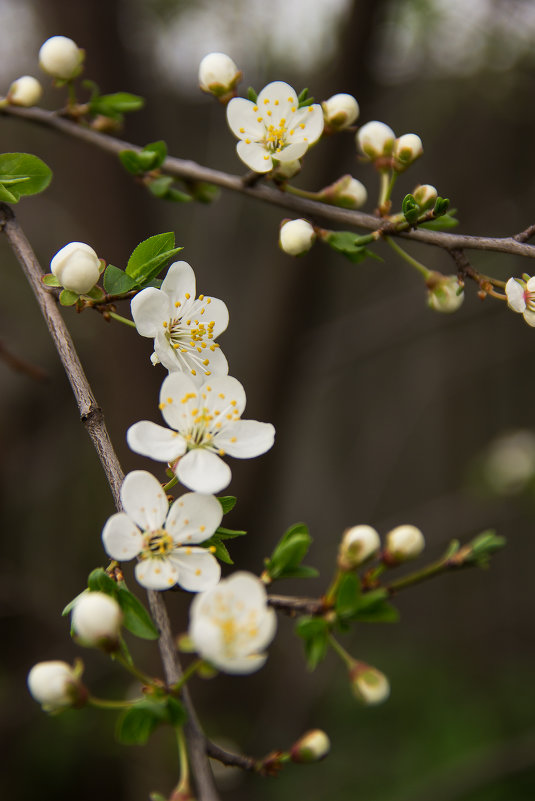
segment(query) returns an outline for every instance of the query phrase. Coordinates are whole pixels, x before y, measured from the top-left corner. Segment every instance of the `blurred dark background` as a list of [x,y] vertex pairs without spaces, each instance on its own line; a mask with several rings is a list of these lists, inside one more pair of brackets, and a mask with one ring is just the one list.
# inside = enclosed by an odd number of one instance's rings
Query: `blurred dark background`
[[[54,181],[44,195],[22,201],[16,212],[45,270],[57,249],[72,240],[88,241],[104,259],[122,267],[139,240],[171,229],[196,272],[198,290],[226,300],[232,322],[220,342],[248,397],[247,417],[275,423],[278,440],[269,455],[233,464],[232,491],[240,500],[228,523],[251,533],[231,546],[236,565],[256,572],[286,527],[303,519],[315,540],[308,560],[328,579],[343,528],[366,521],[384,534],[398,523],[416,523],[426,535],[428,560],[438,557],[451,537],[467,538],[490,526],[508,538],[508,547],[494,559],[490,570],[446,576],[398,597],[403,620],[397,626],[362,626],[344,642],[353,654],[385,671],[392,684],[392,699],[380,708],[361,709],[350,695],[344,668],[332,655],[310,675],[289,619],[283,619],[267,665],[258,675],[191,682],[206,732],[254,755],[289,746],[306,728],[324,727],[333,741],[332,754],[319,766],[286,768],[277,780],[227,775],[223,798],[398,801],[526,801],[535,797],[535,695],[533,688],[534,445],[532,440],[535,334],[517,314],[468,285],[464,306],[453,316],[428,310],[421,277],[385,247],[382,262],[351,263],[319,245],[298,260],[279,252],[278,225],[285,212],[226,193],[212,206],[164,204],[133,183],[114,158],[51,132],[2,116],[0,148],[36,153],[54,169]],[[243,172],[221,106],[198,91],[195,74],[202,55],[215,49],[230,53],[256,89],[277,78],[310,90],[318,101],[342,90],[358,97],[362,123],[375,118],[422,137],[426,154],[399,182],[395,201],[419,183],[431,183],[459,209],[461,232],[493,236],[512,235],[534,222],[534,166],[535,2],[531,0],[398,0],[325,0],[263,3],[255,0],[94,0],[90,2],[4,0],[0,1],[1,92],[20,74],[36,74],[39,44],[56,33],[71,36],[87,53],[85,73],[106,92],[125,90],[146,96],[146,109],[128,118],[123,137],[139,144],[165,138],[171,154],[235,173]],[[124,694],[124,678],[102,655],[74,647],[60,609],[83,588],[90,569],[105,562],[99,533],[113,505],[95,453],[78,419],[71,392],[36,305],[12,254],[1,239],[0,343],[12,354],[47,372],[41,383],[0,362],[1,524],[0,603],[3,633],[0,679],[3,796],[10,799],[143,801],[151,790],[169,792],[176,781],[176,756],[169,732],[157,732],[147,748],[117,746],[113,738],[114,713],[69,712],[50,719],[28,696],[24,679],[38,660],[84,658],[87,681],[96,694]],[[158,420],[157,396],[165,371],[150,366],[151,342],[98,316],[64,312],[125,470],[159,468],[126,449],[125,430],[138,419]],[[372,212],[378,180],[372,170],[358,163],[351,134],[326,140],[310,153],[297,184],[314,191],[347,171],[367,184]],[[469,256],[480,271],[503,279],[534,270],[526,260],[476,251]],[[446,253],[411,245],[409,251],[432,269],[454,272]],[[188,597],[176,592],[169,598],[176,632],[187,628]],[[156,647],[132,643],[147,670],[160,670]],[[281,592],[320,593],[321,581],[277,586]],[[64,103],[64,94],[48,86],[42,105],[55,109]]]

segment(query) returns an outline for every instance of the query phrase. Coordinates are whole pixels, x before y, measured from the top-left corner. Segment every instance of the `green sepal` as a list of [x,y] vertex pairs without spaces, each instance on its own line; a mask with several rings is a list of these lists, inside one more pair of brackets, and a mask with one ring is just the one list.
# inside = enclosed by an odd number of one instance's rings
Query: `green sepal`
[[118,157],[123,167],[130,173],[134,175],[144,174],[145,168],[142,164],[137,151],[129,150],[124,150],[119,152]]
[[117,590],[116,599],[124,615],[123,624],[126,629],[136,636],[143,639],[150,640],[158,639],[159,632],[148,611],[135,595],[128,590],[123,583]]
[[446,213],[435,219],[422,223],[420,227],[437,231],[446,230],[454,228],[459,224],[459,220],[453,216],[456,210],[452,210],[450,213]]
[[380,257],[360,243],[361,238],[368,238],[358,236],[352,232],[344,231],[330,232],[323,241],[327,244],[334,250],[344,255],[353,263],[358,263],[369,257],[382,261]]
[[220,496],[217,498],[223,509],[223,514],[226,514],[232,510],[235,506],[237,502],[237,498],[234,496]]
[[254,89],[254,88],[250,86],[247,90],[247,97],[251,102],[256,103],[257,99],[257,93]]
[[117,589],[117,584],[109,575],[104,568],[100,567],[93,570],[88,577],[88,589],[93,592],[101,592],[116,597],[118,588]]
[[298,108],[305,107],[314,103],[314,98],[309,96],[309,92],[308,88],[304,88],[298,95]]
[[300,102],[298,108],[303,108],[311,105],[315,103],[314,97],[310,97],[304,100],[305,101]]
[[296,624],[296,632],[304,641],[304,646],[308,669],[312,671],[324,658],[328,649],[328,643],[329,627],[327,622],[322,618],[306,616],[299,619]]
[[109,264],[106,268],[103,280],[104,290],[111,295],[121,294],[129,291],[137,286],[137,282],[123,271],[113,265]]
[[165,197],[173,182],[173,178],[169,176],[160,176],[154,179],[148,184],[148,188],[151,193],[157,197],[161,198]]
[[106,294],[104,290],[99,286],[95,285],[89,292],[85,293],[84,296],[96,301],[100,301],[104,298]]
[[300,564],[307,553],[312,541],[306,524],[300,523],[292,526],[287,530],[275,548],[270,558],[265,560],[265,569],[271,580],[286,577],[308,577],[312,575],[313,568],[306,570],[304,574]]
[[186,718],[186,714],[179,699],[167,697],[157,698],[153,697],[145,698],[135,703],[121,715],[117,723],[116,736],[119,742],[128,745],[141,745],[146,743],[151,733],[162,723],[168,723],[176,727],[182,725]]
[[158,140],[144,146],[142,150],[143,153],[153,153],[154,159],[151,169],[155,169],[161,167],[167,156],[168,152],[167,143],[163,140]]
[[231,558],[226,545],[224,545],[223,540],[230,539],[246,535],[246,531],[235,530],[219,527],[213,535],[207,540],[202,543],[202,547],[215,548],[214,555],[221,561],[227,564],[234,564],[234,562]]
[[64,617],[68,615],[74,608],[79,599],[86,595],[89,591],[87,588],[80,593],[65,606],[61,613],[61,616]]
[[52,273],[48,273],[41,276],[41,280],[43,284],[47,286],[56,288],[62,286],[56,276]]
[[[39,193],[46,189],[52,178],[52,171],[42,160],[32,154],[20,153],[5,153],[0,155],[0,200],[13,203],[17,203],[20,197]],[[16,190],[11,191],[5,188],[6,182],[11,186],[16,184]]]
[[79,299],[79,294],[70,290],[64,289],[60,292],[59,299],[61,306],[71,306],[77,303]]
[[154,235],[143,241],[135,248],[130,257],[126,269],[126,274],[132,278],[138,285],[143,285],[157,276],[167,262],[177,253],[184,248],[174,246],[176,240],[173,232]]
[[223,539],[230,539],[246,535],[248,533],[244,530],[236,530],[230,529],[223,527],[219,527],[214,534]]

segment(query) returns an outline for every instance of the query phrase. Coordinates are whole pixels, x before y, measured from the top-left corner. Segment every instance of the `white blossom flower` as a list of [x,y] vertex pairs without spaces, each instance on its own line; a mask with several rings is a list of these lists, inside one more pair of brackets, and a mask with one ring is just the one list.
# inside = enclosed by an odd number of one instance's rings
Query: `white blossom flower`
[[531,277],[526,281],[512,277],[507,281],[505,289],[509,308],[518,313],[522,313],[525,321],[532,327],[535,327],[535,277]]
[[171,265],[160,289],[149,287],[138,293],[131,301],[131,311],[134,322],[140,335],[153,338],[156,360],[160,362],[170,371],[181,371],[190,374],[197,386],[209,375],[225,375],[228,371],[228,363],[215,340],[228,326],[228,310],[223,301],[202,294],[196,299],[196,282],[193,270],[187,262],[179,261]]
[[281,249],[289,255],[296,256],[306,253],[312,246],[316,238],[316,235],[313,226],[307,221],[303,219],[295,219],[282,224],[279,235],[279,242]]
[[390,692],[390,687],[388,679],[381,671],[363,662],[356,661],[350,672],[353,694],[360,702],[367,706],[381,703],[389,698]]
[[64,36],[53,36],[44,42],[39,51],[39,64],[42,69],[52,77],[65,80],[69,80],[73,78],[78,74],[85,55],[83,50],[80,49],[72,39]]
[[8,91],[7,98],[8,102],[15,105],[26,107],[34,106],[41,98],[43,90],[39,81],[32,76],[25,75],[12,82]]
[[79,680],[80,671],[64,662],[57,660],[53,660],[39,663],[33,666],[28,675],[27,682],[29,690],[33,698],[47,711],[55,711],[72,706],[82,705],[88,693]]
[[345,531],[340,545],[338,557],[338,565],[341,569],[346,571],[355,569],[377,553],[381,546],[379,535],[375,529],[368,525],[358,525],[350,528]]
[[422,532],[416,527],[412,525],[401,525],[390,531],[386,536],[385,558],[397,563],[406,561],[418,557],[425,547],[425,541]]
[[72,613],[72,626],[77,636],[81,639],[83,644],[111,649],[117,645],[119,637],[123,615],[120,607],[116,600],[105,593],[95,591],[85,593],[77,600]]
[[232,98],[227,107],[227,121],[234,135],[240,140],[237,144],[237,154],[248,167],[256,172],[263,173],[270,171],[276,162],[294,161],[301,158],[310,146],[320,138],[324,125],[323,112],[320,104],[313,104],[299,109],[297,96],[293,88],[284,82],[277,81],[269,84],[258,94],[257,101],[253,102],[243,98]]
[[345,93],[339,93],[334,95],[322,103],[324,115],[325,123],[331,130],[341,130],[348,127],[354,123],[359,115],[359,106],[357,101],[352,95]]
[[228,673],[243,674],[254,672],[263,666],[268,656],[261,651],[271,642],[275,634],[277,622],[274,610],[268,607],[266,591],[262,582],[252,574],[244,572],[238,572],[220,582],[214,589],[197,595],[191,604],[189,634],[199,655],[221,670]]
[[404,170],[423,154],[423,147],[422,142],[419,136],[415,134],[409,133],[397,138],[394,144],[393,155],[393,165],[395,170],[399,172]]
[[240,79],[242,74],[234,62],[228,55],[218,52],[214,52],[206,55],[201,61],[199,67],[198,79],[201,90],[207,93],[213,94],[217,97],[223,97],[233,91]]
[[395,133],[389,126],[379,121],[370,121],[359,129],[356,135],[356,140],[358,147],[363,155],[371,160],[375,160],[381,157],[391,155],[395,141]]
[[51,271],[65,289],[81,294],[89,292],[98,281],[100,276],[100,261],[95,251],[87,244],[80,242],[71,242],[60,249],[53,258],[50,264]]
[[220,577],[220,566],[208,548],[195,547],[213,535],[222,520],[222,506],[214,496],[191,493],[184,494],[169,507],[167,498],[158,480],[147,471],[134,471],[126,475],[121,488],[121,499],[125,512],[113,514],[104,526],[102,537],[105,550],[112,559],[123,561],[139,557],[135,570],[136,580],[146,588],[157,590],[167,589],[176,584],[189,591],[197,592],[215,587]]
[[131,450],[156,460],[170,463],[180,481],[187,487],[200,493],[213,493],[223,489],[230,483],[231,471],[221,457],[227,454],[239,458],[249,458],[262,454],[272,446],[274,439],[274,429],[271,424],[240,419],[245,407],[246,397],[243,387],[235,378],[228,376],[214,377],[198,388],[188,376],[180,373],[170,373],[161,386],[159,406],[168,428],[146,421],[141,421],[130,427],[127,433],[127,440]]

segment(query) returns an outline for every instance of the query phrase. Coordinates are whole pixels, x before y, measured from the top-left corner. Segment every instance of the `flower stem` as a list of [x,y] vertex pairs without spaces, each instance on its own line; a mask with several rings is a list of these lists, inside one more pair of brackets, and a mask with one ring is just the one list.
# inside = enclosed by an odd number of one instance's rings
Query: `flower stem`
[[315,192],[306,191],[290,185],[289,184],[285,184],[284,188],[287,193],[292,194],[298,197],[313,200],[317,200],[319,193]]
[[390,173],[386,170],[382,170],[380,174],[380,188],[378,204],[378,208],[381,215],[387,214],[390,209],[391,205],[390,199],[398,174],[394,172]]
[[123,709],[131,706],[138,701],[142,700],[141,698],[129,700],[117,700],[103,699],[90,695],[88,698],[88,703],[96,708],[109,709]]
[[181,798],[190,796],[191,792],[189,777],[189,768],[186,744],[183,729],[184,728],[180,727],[176,729],[179,760],[180,779],[171,797],[171,798],[176,797]]
[[332,606],[336,597],[337,592],[344,573],[343,571],[337,570],[332,582],[325,596],[325,606]]
[[144,685],[154,686],[154,680],[147,676],[134,665],[127,660],[124,655],[117,651],[113,656],[114,660],[118,662],[130,673],[136,678]]
[[355,661],[354,659],[343,647],[334,637],[333,635],[329,633],[328,638],[331,646],[340,657],[345,664],[350,670],[352,668]]
[[427,268],[422,264],[411,256],[396,243],[391,237],[387,236],[385,239],[393,250],[403,259],[409,264],[419,271],[426,280],[432,275],[432,271]]
[[108,312],[109,317],[110,317],[115,320],[131,327],[136,328],[135,323],[132,321],[114,312]]
[[174,693],[178,693],[187,682],[201,667],[205,662],[201,659],[197,659],[188,666],[183,672],[182,676],[178,682],[173,685],[172,689]]
[[167,482],[167,483],[163,485],[162,490],[167,494],[171,488],[172,489],[177,483],[178,485],[178,479],[176,475]]

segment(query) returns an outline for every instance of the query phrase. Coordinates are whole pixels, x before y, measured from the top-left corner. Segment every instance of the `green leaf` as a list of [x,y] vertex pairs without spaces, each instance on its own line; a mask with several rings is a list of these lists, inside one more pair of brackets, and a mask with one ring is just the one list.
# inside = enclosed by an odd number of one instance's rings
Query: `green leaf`
[[118,588],[117,599],[124,616],[123,624],[126,629],[136,636],[143,639],[152,640],[158,639],[159,632],[147,610],[137,597],[133,594],[123,585]]
[[297,621],[296,628],[296,632],[304,641],[305,653],[309,670],[313,670],[326,655],[328,648],[328,636],[329,630],[327,622],[323,618],[307,617],[302,617]]
[[474,538],[468,545],[470,551],[463,561],[463,564],[473,564],[484,568],[488,566],[490,558],[495,552],[506,546],[506,538],[496,535],[495,530],[487,530]]
[[72,306],[77,302],[79,298],[79,294],[70,290],[63,289],[59,297],[60,304],[63,306]]
[[165,140],[158,140],[158,141],[144,145],[143,152],[154,154],[155,160],[152,165],[152,169],[160,167],[166,159],[168,153],[168,149]]
[[95,285],[89,292],[85,293],[85,295],[93,300],[99,301],[103,299],[106,293],[104,291],[100,286]]
[[174,233],[170,232],[155,235],[141,242],[135,249],[129,259],[125,272],[141,286],[156,276],[171,257],[183,249],[182,247],[174,248],[175,238]]
[[444,215],[447,211],[449,207],[450,203],[449,199],[440,197],[437,197],[433,211],[435,218]]
[[8,185],[10,186],[31,180],[28,176],[20,177],[12,177],[0,175],[0,183],[4,185]]
[[420,227],[432,230],[440,231],[441,230],[446,230],[454,228],[460,223],[453,215],[456,212],[452,211],[432,220],[422,223]]
[[272,579],[295,576],[296,570],[307,553],[312,541],[306,525],[299,523],[289,528],[285,533],[273,551],[271,558],[266,560],[266,571]]
[[51,273],[47,273],[49,274],[44,274],[41,278],[42,283],[50,287],[60,287],[61,284],[55,275]]
[[177,698],[170,696],[167,699],[167,716],[170,724],[177,728],[183,725],[186,721],[187,715],[183,705]]
[[141,745],[147,742],[150,735],[160,723],[167,721],[168,715],[166,700],[155,700],[148,698],[140,701],[128,709],[122,714],[117,723],[116,736],[120,743],[131,745]]
[[285,568],[283,572],[278,578],[314,578],[320,576],[319,571],[315,568],[310,566],[302,565],[297,565],[299,566]]
[[[36,194],[45,190],[52,178],[52,171],[43,161],[34,155],[23,153],[5,153],[0,155],[0,184],[9,181],[25,179],[21,182],[17,182],[16,197]],[[9,191],[3,186],[4,193]]]
[[221,193],[220,188],[213,184],[199,181],[197,182],[192,182],[187,184],[187,188],[192,194],[194,200],[206,204],[211,203],[218,199]]
[[10,203],[16,203],[20,200],[20,195],[9,191],[4,185],[0,184],[0,201]]
[[298,108],[303,108],[312,105],[315,101],[314,102],[314,97],[310,97],[300,102]]
[[174,188],[170,188],[166,195],[165,194],[164,199],[175,202],[190,202],[194,199],[191,196]]
[[145,168],[137,152],[132,150],[124,150],[119,152],[118,156],[121,163],[126,170],[132,174],[137,175],[145,172]]
[[237,502],[237,498],[234,496],[219,496],[218,500],[221,505],[223,510],[223,514],[226,514],[232,510],[235,506]]
[[221,540],[220,540],[214,535],[213,537],[203,543],[203,546],[212,547],[214,548],[214,556],[221,561],[226,564],[232,565],[234,563],[227,548]]
[[123,271],[113,265],[109,264],[105,270],[103,282],[104,288],[107,293],[111,295],[120,294],[124,292],[127,292],[137,286],[137,282]]
[[352,232],[342,231],[331,232],[324,240],[331,248],[345,256],[354,263],[358,263],[369,257],[381,260],[376,254],[369,250],[363,245],[359,243],[360,237]]
[[410,225],[414,225],[417,221],[421,214],[421,210],[414,197],[412,194],[407,194],[402,201],[402,211],[406,220]]
[[248,533],[243,530],[236,530],[230,529],[223,527],[219,527],[214,534],[223,539],[228,539],[246,535]]
[[91,114],[95,115],[100,114],[107,117],[121,121],[124,113],[136,111],[142,108],[145,102],[142,97],[125,92],[111,93],[113,94],[102,95],[94,94],[88,103]]
[[148,184],[149,191],[157,197],[162,198],[167,194],[173,182],[173,178],[169,176],[161,176],[154,179]]
[[385,589],[377,589],[361,595],[357,611],[351,615],[351,620],[363,622],[397,622],[399,619],[399,611],[387,601],[388,593]]
[[78,600],[90,591],[86,589],[80,593],[65,606],[61,613],[61,616],[64,617],[68,615],[72,611]]
[[253,87],[248,87],[247,92],[247,96],[250,101],[254,103],[256,103],[257,99],[257,93],[254,89]]
[[96,568],[88,575],[88,587],[90,591],[97,592],[101,592],[115,597],[117,594],[118,588],[116,583],[103,568]]
[[342,619],[351,618],[359,608],[361,600],[361,590],[359,578],[353,573],[345,573],[340,581],[336,595],[335,608],[338,617]]

